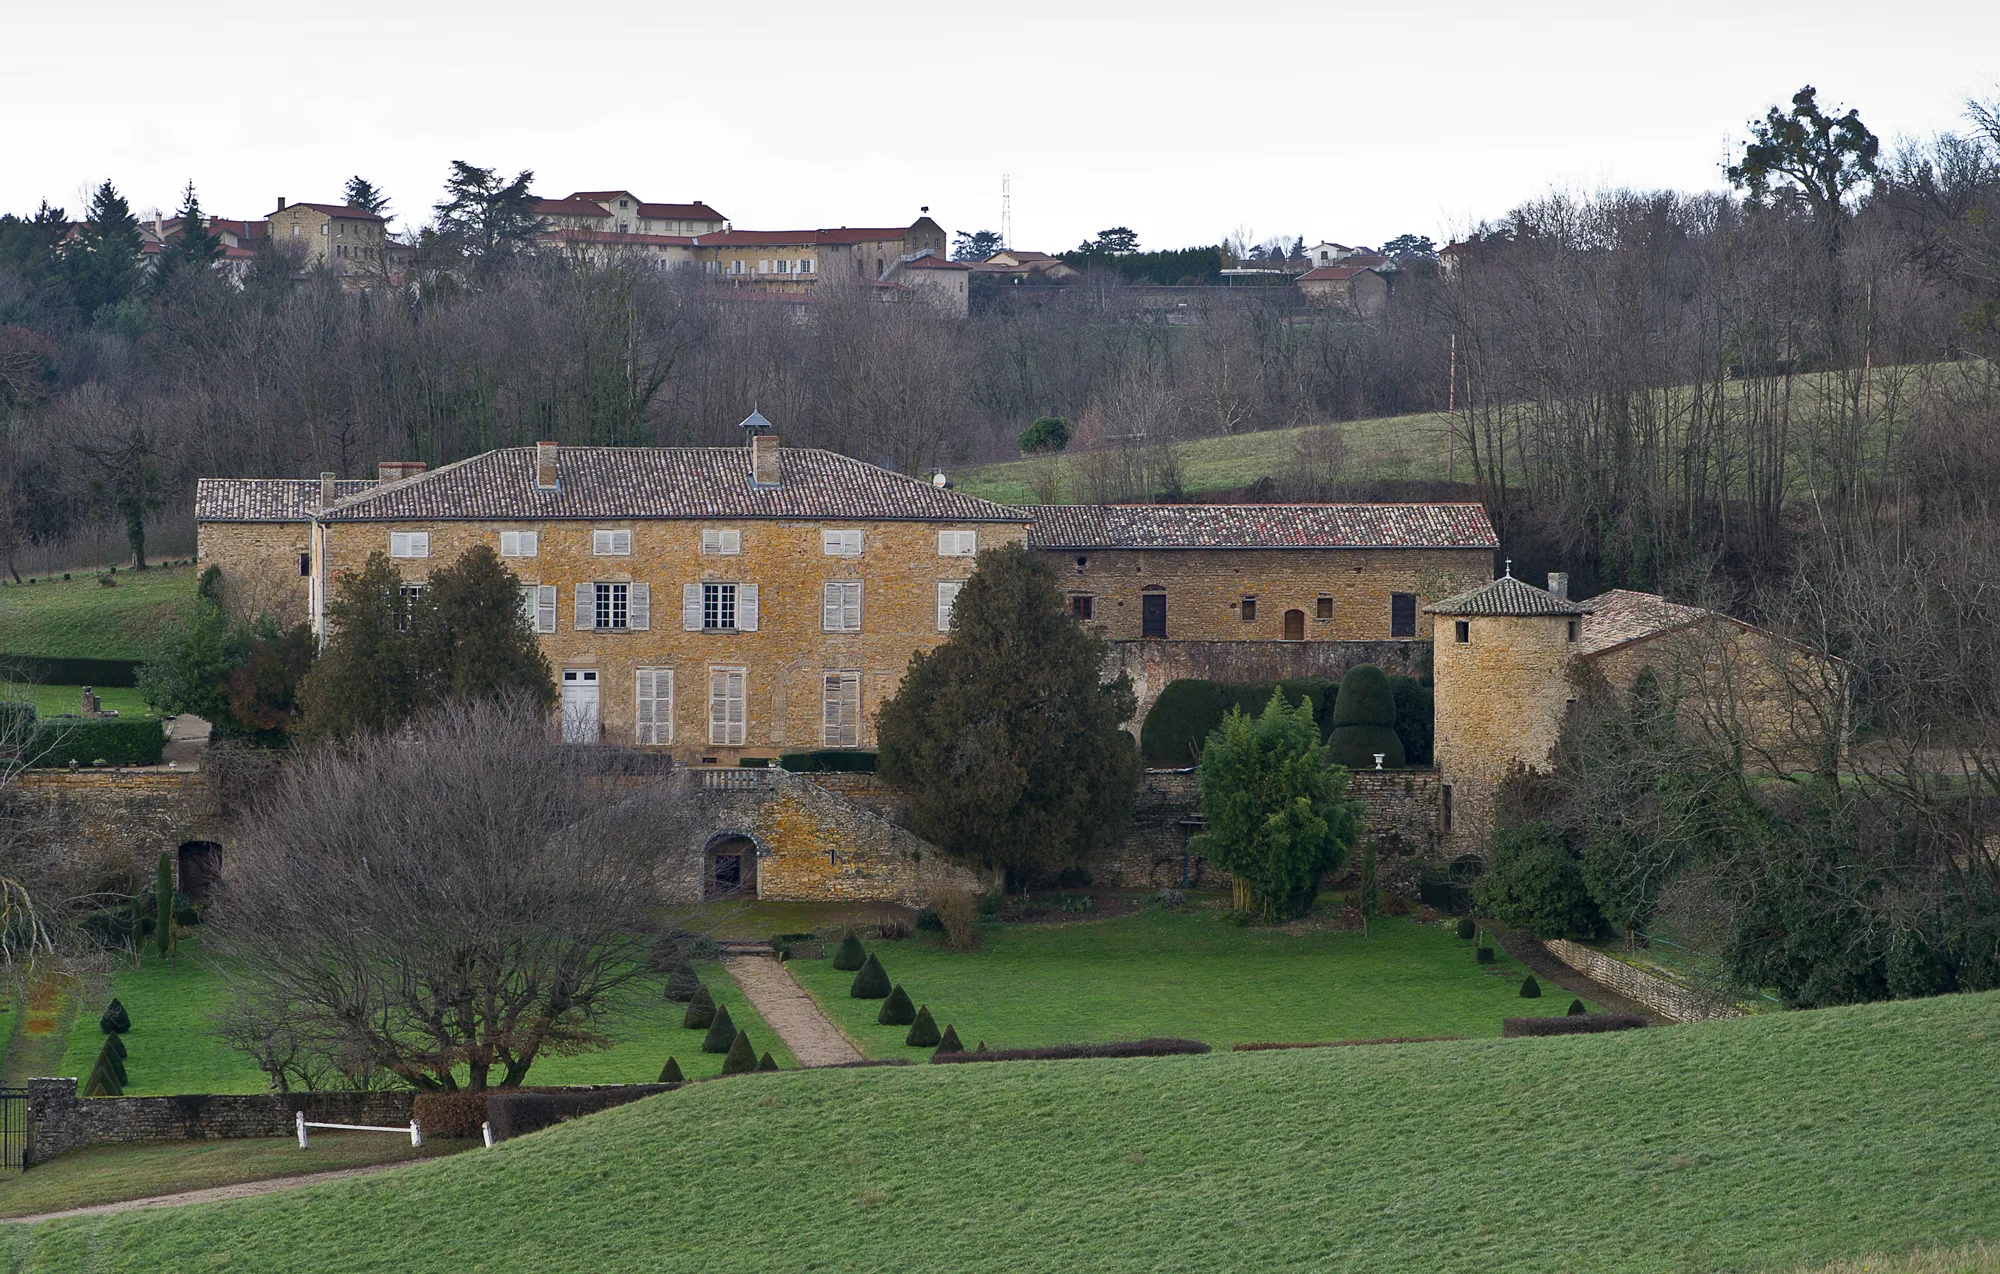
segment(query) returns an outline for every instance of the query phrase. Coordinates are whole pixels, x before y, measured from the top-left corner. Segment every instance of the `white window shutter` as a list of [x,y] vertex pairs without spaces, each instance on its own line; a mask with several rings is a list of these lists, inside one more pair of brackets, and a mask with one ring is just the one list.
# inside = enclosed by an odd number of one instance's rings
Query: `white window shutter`
[[842,612],[842,589],[838,582],[826,582],[823,586],[822,611],[822,626],[824,631],[833,632],[841,630]]
[[737,631],[755,632],[759,629],[759,600],[758,585],[749,583],[738,585],[737,614]]
[[575,610],[574,627],[579,630],[593,629],[595,616],[595,585],[589,581],[575,584]]
[[628,597],[628,624],[632,630],[648,630],[650,626],[650,583],[635,582],[630,585]]
[[538,585],[521,585],[519,589],[524,620],[531,631],[537,631],[537,615],[539,595]]
[[533,557],[538,555],[538,531],[524,531],[519,533],[519,548],[521,556]]
[[537,585],[537,610],[535,627],[537,632],[552,633],[556,630],[557,624],[558,590],[555,585]]
[[701,631],[703,627],[703,601],[702,586],[697,583],[683,585],[683,630],[688,631]]

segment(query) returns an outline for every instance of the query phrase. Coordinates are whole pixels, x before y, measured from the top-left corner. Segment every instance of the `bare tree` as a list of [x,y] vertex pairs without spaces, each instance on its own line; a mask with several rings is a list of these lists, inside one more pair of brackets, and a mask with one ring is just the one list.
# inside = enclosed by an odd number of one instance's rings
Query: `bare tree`
[[520,1084],[539,1056],[602,1047],[622,987],[639,975],[673,884],[693,871],[660,836],[676,796],[644,757],[563,746],[535,705],[449,706],[402,734],[369,737],[302,756],[259,801],[228,864],[215,913],[241,982],[235,1040],[252,1051],[297,1047],[351,1076],[384,1072],[426,1091]]

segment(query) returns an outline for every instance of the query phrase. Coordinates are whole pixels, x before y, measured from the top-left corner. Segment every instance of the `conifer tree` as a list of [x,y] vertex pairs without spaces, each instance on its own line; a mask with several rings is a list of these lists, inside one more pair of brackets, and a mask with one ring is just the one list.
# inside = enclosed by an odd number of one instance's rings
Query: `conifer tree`
[[860,999],[884,999],[890,995],[891,987],[885,971],[875,955],[869,954],[850,987],[850,997]]
[[663,1067],[657,1082],[662,1083],[685,1083],[685,1077],[675,1058],[670,1056]]
[[191,180],[185,190],[181,208],[177,214],[180,224],[179,234],[163,243],[156,268],[155,285],[163,291],[178,273],[184,271],[207,272],[222,254],[222,245],[219,236],[210,233]]
[[142,238],[138,221],[124,198],[108,179],[93,193],[85,219],[72,241],[63,247],[63,261],[73,300],[84,321],[93,322],[106,310],[138,295],[142,280]]
[[113,998],[100,1018],[100,1028],[106,1034],[121,1034],[131,1029],[131,1020],[128,1012],[119,999]]
[[747,1073],[756,1069],[757,1057],[747,1033],[739,1030],[727,1049],[721,1073],[725,1075]]
[[948,1024],[940,1040],[937,1051],[943,1053],[956,1053],[964,1051],[953,1026]]
[[1536,978],[1531,974],[1526,977],[1521,985],[1519,994],[1521,998],[1539,998],[1541,994],[1540,986]]
[[342,737],[363,731],[381,733],[408,720],[416,700],[415,673],[409,647],[409,605],[402,593],[403,578],[382,551],[370,555],[360,571],[337,577],[326,608],[330,636],[313,666],[300,683],[299,698],[304,708],[300,732],[307,737]]
[[1580,999],[1573,999],[1567,1010],[1567,1015],[1573,1016],[1582,1015],[1587,1015],[1588,1010],[1584,1004]]
[[726,1053],[737,1036],[737,1030],[731,1019],[726,1005],[716,1009],[714,1018],[701,1046],[702,1051],[709,1053]]
[[542,654],[523,606],[520,581],[503,563],[490,545],[478,545],[430,575],[409,616],[409,637],[418,705],[529,695],[552,709],[558,693],[550,666]]
[[683,1027],[690,1029],[707,1029],[713,1024],[716,1014],[716,1005],[712,995],[705,986],[701,986],[690,999],[683,1020]]
[[356,175],[350,177],[345,184],[343,193],[346,204],[379,215],[386,216],[389,205],[388,197],[365,178]]
[[887,1025],[910,1025],[916,1021],[916,1012],[915,1007],[903,987],[897,983],[884,1001],[878,1015],[878,1024]]
[[842,971],[858,971],[865,962],[866,953],[857,935],[850,931],[841,941],[832,962],[832,968]]
[[905,1040],[907,1046],[916,1047],[938,1047],[941,1042],[941,1037],[927,1006],[920,1007]]
[[777,1071],[779,1067],[771,1053],[767,1050],[759,1060],[756,1068],[758,1072]]

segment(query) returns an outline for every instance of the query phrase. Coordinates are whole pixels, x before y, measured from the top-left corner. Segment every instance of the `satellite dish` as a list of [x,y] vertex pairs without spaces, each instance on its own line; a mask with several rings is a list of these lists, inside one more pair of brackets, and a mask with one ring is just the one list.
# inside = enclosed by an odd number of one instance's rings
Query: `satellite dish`
[[940,489],[946,489],[949,485],[949,481],[946,474],[939,472],[933,476],[933,482],[934,486]]

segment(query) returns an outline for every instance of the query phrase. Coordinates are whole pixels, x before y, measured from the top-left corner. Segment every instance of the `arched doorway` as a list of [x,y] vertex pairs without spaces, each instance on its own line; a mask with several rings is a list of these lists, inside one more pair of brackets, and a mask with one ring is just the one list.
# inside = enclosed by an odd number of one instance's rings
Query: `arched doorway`
[[1303,611],[1298,609],[1288,609],[1283,616],[1283,639],[1289,641],[1302,641],[1305,637],[1305,617]]
[[703,895],[705,899],[737,898],[757,895],[757,845],[748,835],[733,832],[719,834],[711,839],[703,852]]
[[191,841],[180,844],[178,851],[178,890],[193,903],[201,903],[209,901],[221,876],[221,846],[213,841]]

